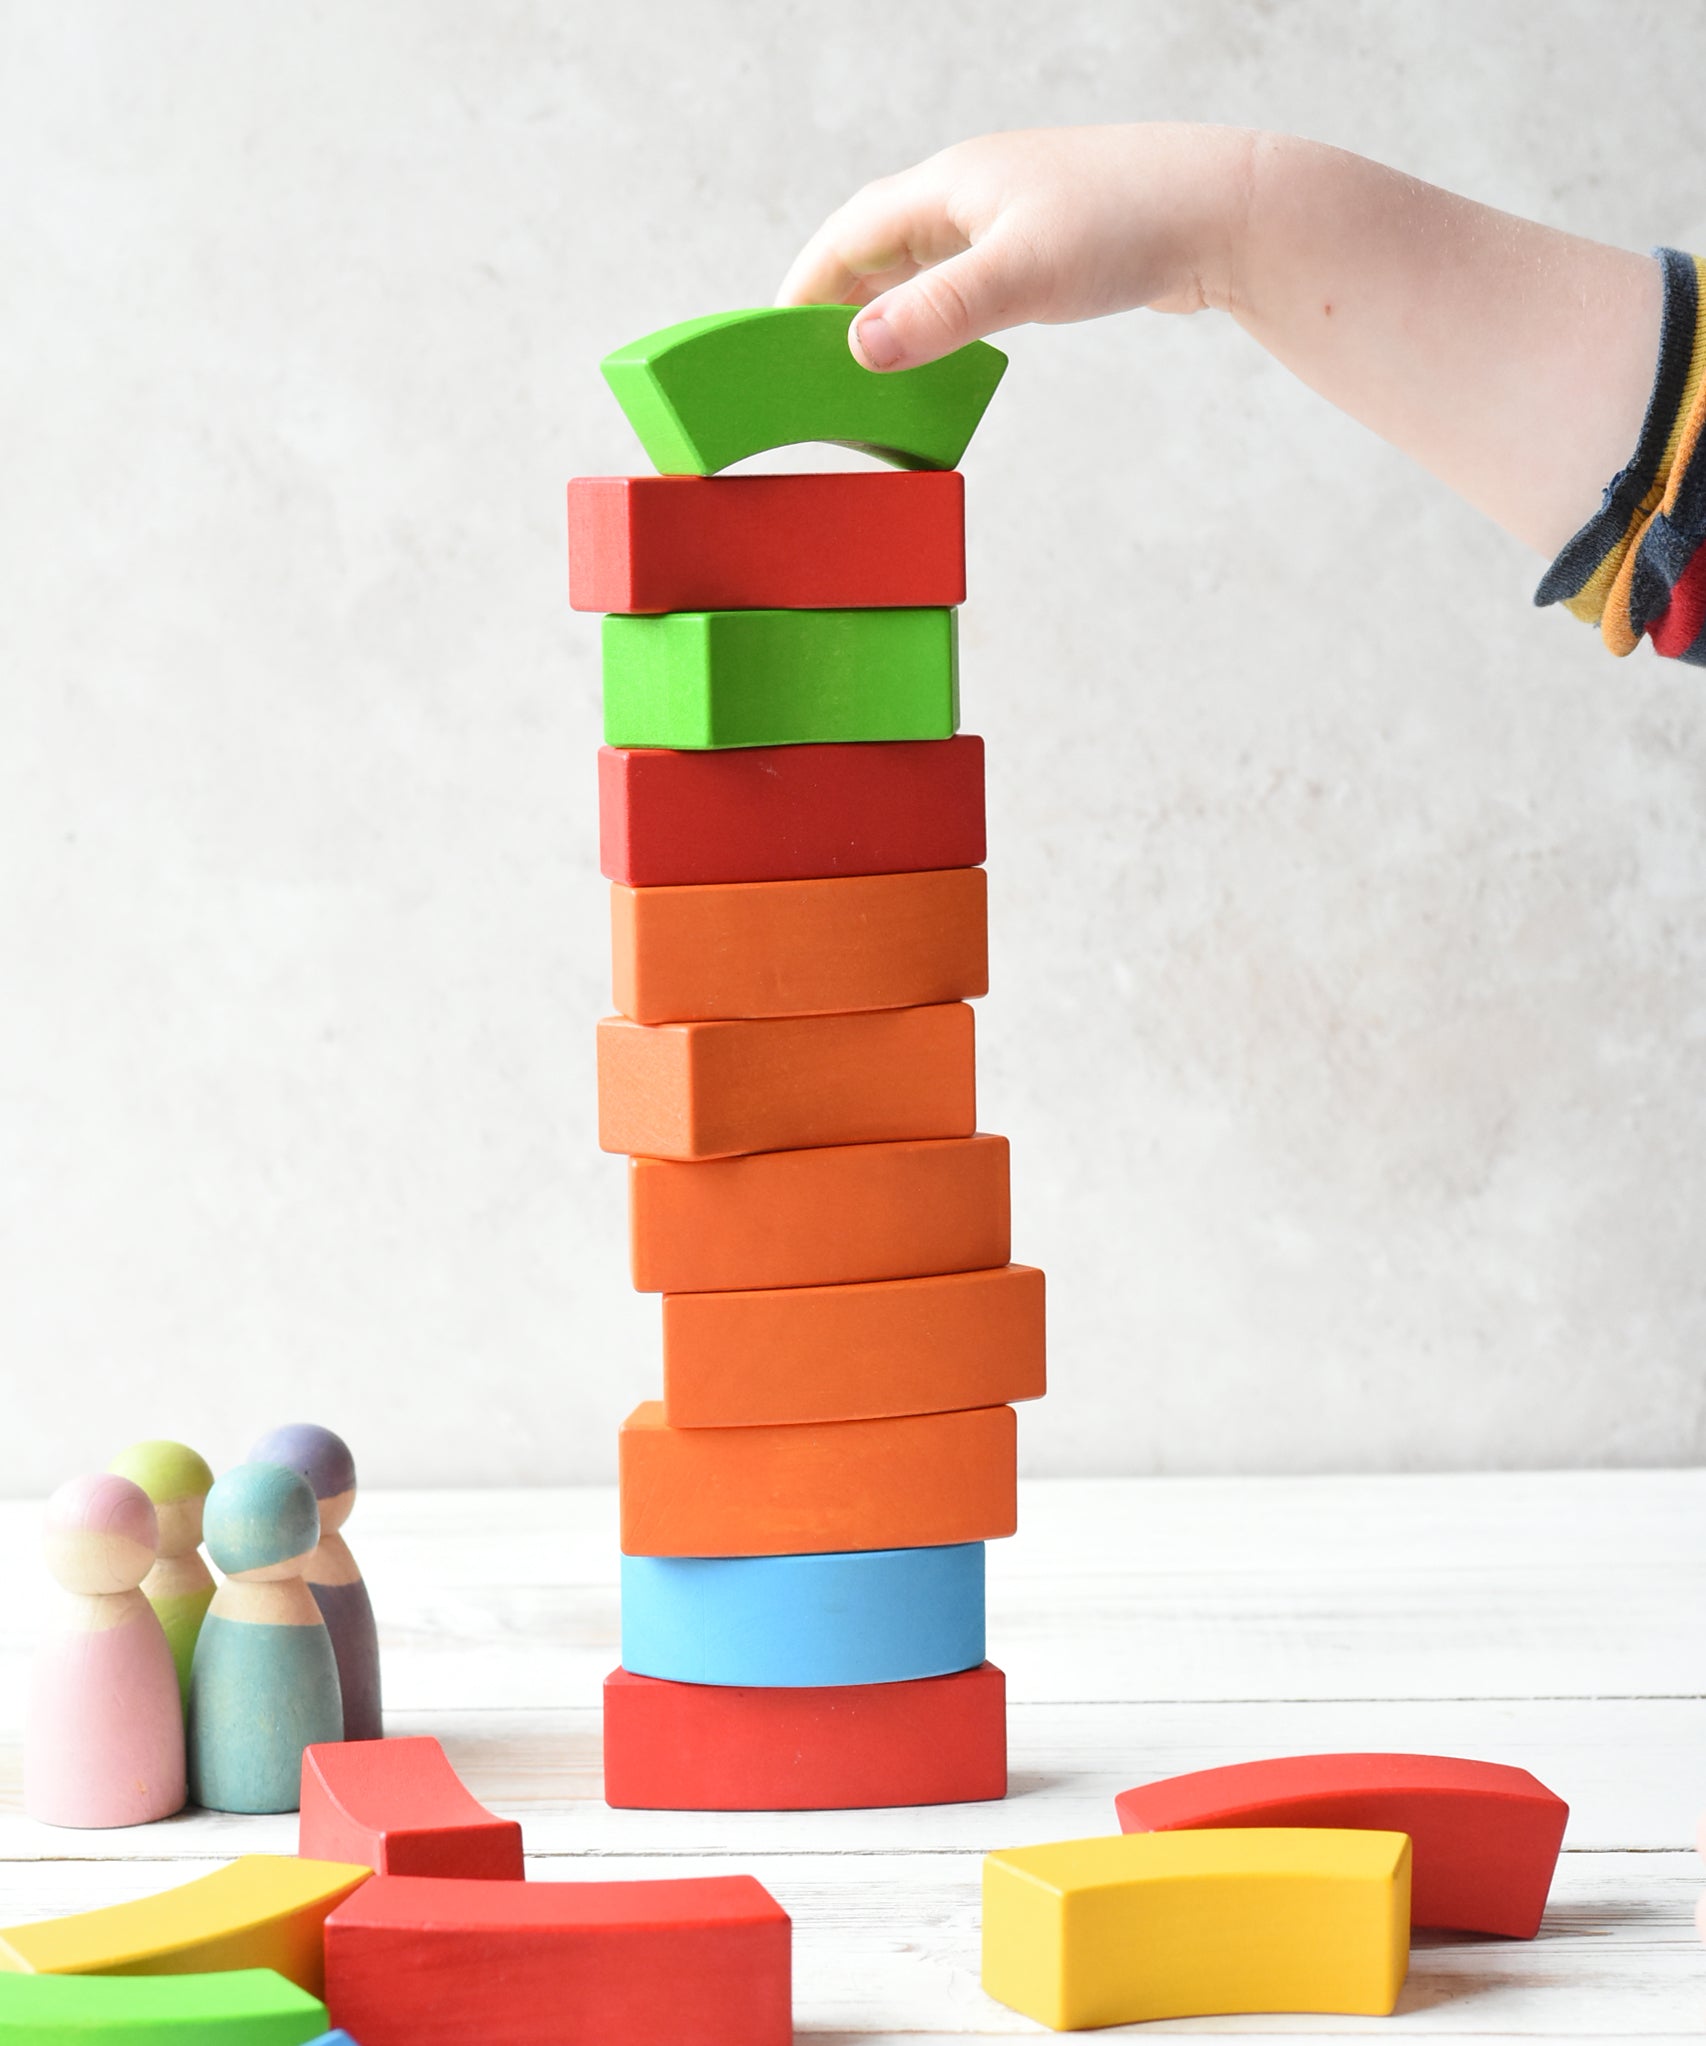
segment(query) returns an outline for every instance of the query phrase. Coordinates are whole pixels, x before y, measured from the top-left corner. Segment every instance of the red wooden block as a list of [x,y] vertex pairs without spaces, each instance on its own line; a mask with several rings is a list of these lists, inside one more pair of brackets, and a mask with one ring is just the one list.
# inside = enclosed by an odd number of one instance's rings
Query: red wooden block
[[494,1816],[465,1789],[434,1737],[410,1737],[309,1746],[303,1751],[298,1853],[303,1857],[365,1864],[379,1874],[518,1880],[525,1876],[520,1824]]
[[812,1688],[731,1688],[660,1681],[617,1669],[604,1685],[604,1781],[606,1803],[619,1808],[694,1810],[807,1810],[935,1804],[1001,1799],[1006,1793],[1005,1680],[1001,1670],[987,1662],[963,1673],[906,1682]]
[[823,878],[978,866],[985,857],[984,755],[982,739],[963,735],[948,740],[799,745],[698,751],[602,748],[599,757],[601,865],[605,877],[634,887]]
[[1413,1842],[1412,1923],[1531,1939],[1539,1928],[1568,1814],[1568,1806],[1524,1769],[1437,1756],[1353,1753],[1298,1757],[1246,1763],[1190,1773],[1127,1790],[1115,1798],[1122,1832],[1242,1827],[1319,1827],[1401,1831]]
[[957,471],[874,472],[720,477],[607,477],[575,479],[568,487],[570,597],[577,611],[633,613],[754,608],[956,607],[965,594],[963,479]]
[[778,2046],[791,2041],[790,1920],[757,1880],[746,1876],[639,1881],[498,1883],[386,1875],[367,1882],[326,1920],[326,1999],[333,2021],[368,2046],[466,2046],[479,2039],[506,2046]]

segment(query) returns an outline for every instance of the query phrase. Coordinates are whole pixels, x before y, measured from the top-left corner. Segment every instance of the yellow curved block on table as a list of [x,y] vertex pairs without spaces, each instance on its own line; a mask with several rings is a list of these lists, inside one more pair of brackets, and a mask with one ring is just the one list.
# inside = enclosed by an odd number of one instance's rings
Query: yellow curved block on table
[[317,1997],[324,1989],[323,1922],[332,1909],[372,1874],[362,1865],[253,1854],[179,1887],[128,1903],[0,1930],[0,1971],[46,1974],[161,1975],[271,1968]]
[[1411,1843],[1402,1833],[1310,1828],[1181,1831],[1092,1838],[1003,1851],[985,1857],[983,1884],[983,1986],[989,1995],[1037,2021],[1060,2030],[1190,2016],[1279,2012],[1391,2013],[1405,1978],[1409,1954]]

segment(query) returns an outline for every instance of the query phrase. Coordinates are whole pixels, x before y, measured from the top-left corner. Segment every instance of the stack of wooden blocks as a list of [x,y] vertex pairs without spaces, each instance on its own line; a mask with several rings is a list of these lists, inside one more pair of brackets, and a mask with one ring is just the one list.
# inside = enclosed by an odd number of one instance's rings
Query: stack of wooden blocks
[[[600,1144],[628,1156],[633,1284],[663,1294],[664,1396],[631,1414],[621,1436],[622,1664],[604,1688],[605,1787],[611,1805],[679,1809],[803,1809],[995,1799],[1006,1790],[1004,1677],[984,1656],[984,1542],[1015,1531],[1016,1418],[1010,1403],[1044,1391],[1043,1274],[1009,1262],[1008,1145],[976,1130],[972,1009],[988,982],[982,741],[957,735],[956,607],[964,594],[963,481],[954,468],[1005,364],[982,343],[927,369],[876,377],[850,357],[846,309],[808,308],[691,321],[618,352],[604,370],[661,475],[577,480],[569,492],[572,603],[605,616],[600,818],[603,873],[611,880],[616,1014],[598,1029]],[[904,470],[713,477],[741,458],[806,439],[853,443]]]

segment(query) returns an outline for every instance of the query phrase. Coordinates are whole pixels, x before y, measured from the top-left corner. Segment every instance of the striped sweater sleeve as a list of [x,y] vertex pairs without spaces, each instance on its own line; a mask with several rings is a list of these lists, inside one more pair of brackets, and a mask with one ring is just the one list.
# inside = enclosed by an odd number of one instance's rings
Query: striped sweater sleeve
[[1607,487],[1599,512],[1564,546],[1534,594],[1538,606],[1561,602],[1574,616],[1598,625],[1610,651],[1627,656],[1646,635],[1659,654],[1706,667],[1706,339],[1706,260],[1665,248],[1656,253],[1663,270],[1664,306],[1655,382],[1633,460]]

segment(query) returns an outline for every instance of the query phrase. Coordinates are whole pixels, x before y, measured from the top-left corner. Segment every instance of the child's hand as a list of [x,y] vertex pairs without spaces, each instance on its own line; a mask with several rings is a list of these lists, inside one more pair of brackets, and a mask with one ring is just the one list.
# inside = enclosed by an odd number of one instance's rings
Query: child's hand
[[1173,124],[1010,133],[959,144],[900,174],[870,183],[828,219],[793,263],[777,302],[864,304],[851,332],[854,353],[871,369],[915,367],[985,335],[1025,322],[1064,323],[1141,306],[1181,314],[1226,302],[1255,138],[1245,131]]

